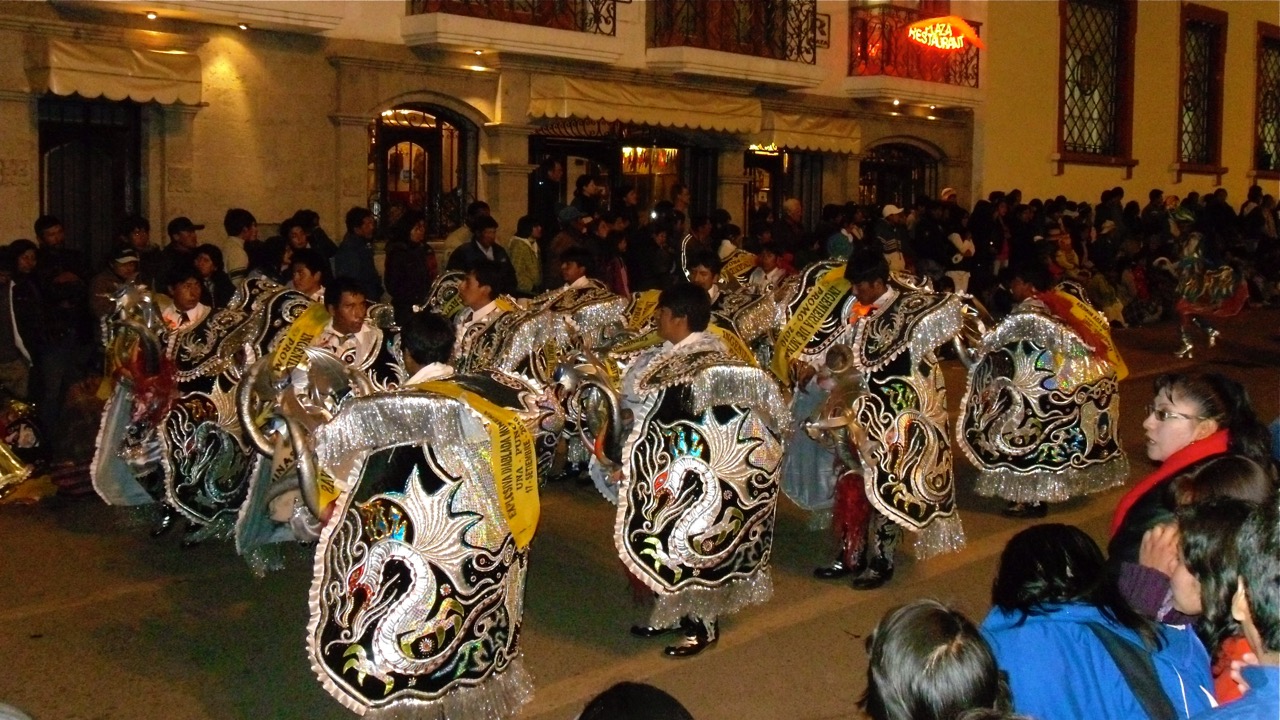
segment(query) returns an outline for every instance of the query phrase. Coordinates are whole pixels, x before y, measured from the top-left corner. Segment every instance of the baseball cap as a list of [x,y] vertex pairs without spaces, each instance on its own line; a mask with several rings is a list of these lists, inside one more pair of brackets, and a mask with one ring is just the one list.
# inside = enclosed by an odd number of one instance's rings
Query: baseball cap
[[882,215],[885,218],[905,212],[902,208],[892,204],[888,204],[883,208]]
[[195,224],[186,216],[179,216],[169,222],[167,228],[167,233],[171,236],[179,232],[199,230],[203,230],[206,226]]
[[561,222],[569,222],[576,221],[585,215],[580,209],[575,206],[569,205],[557,212],[558,218]]
[[113,264],[126,264],[132,262],[138,262],[141,260],[135,250],[126,247],[118,249],[112,254],[110,259]]
[[957,194],[956,189],[948,187],[943,189],[940,195],[941,200],[945,200],[949,197],[956,196]]

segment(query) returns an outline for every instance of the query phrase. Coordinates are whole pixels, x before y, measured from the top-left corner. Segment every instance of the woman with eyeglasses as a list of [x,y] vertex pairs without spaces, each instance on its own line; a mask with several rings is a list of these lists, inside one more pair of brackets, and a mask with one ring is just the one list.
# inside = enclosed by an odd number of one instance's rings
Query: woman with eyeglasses
[[1215,455],[1230,453],[1246,456],[1268,469],[1272,466],[1269,435],[1266,427],[1260,422],[1243,386],[1235,380],[1219,374],[1207,373],[1198,375],[1166,374],[1156,378],[1154,399],[1143,423],[1148,457],[1161,465],[1136,484],[1121,500],[1112,518],[1108,551],[1113,564],[1136,562],[1145,531],[1169,519],[1173,509],[1168,486],[1172,478],[1193,464]]

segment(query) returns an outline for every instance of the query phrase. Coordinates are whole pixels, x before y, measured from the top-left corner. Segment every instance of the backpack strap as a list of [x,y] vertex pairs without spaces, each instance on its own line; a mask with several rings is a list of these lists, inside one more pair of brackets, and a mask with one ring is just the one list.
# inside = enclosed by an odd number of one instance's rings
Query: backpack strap
[[1159,682],[1151,656],[1146,651],[1135,646],[1101,624],[1094,622],[1084,623],[1100,641],[1124,677],[1127,684],[1142,706],[1150,720],[1176,720],[1178,716],[1170,700]]

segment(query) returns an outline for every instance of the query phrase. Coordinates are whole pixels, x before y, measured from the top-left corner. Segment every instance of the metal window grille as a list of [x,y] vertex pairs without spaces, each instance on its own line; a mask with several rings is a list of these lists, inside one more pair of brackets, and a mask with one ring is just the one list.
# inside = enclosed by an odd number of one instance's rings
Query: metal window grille
[[1119,124],[1120,102],[1122,29],[1126,20],[1124,6],[1113,0],[1070,0],[1067,6],[1063,60],[1065,64],[1063,95],[1063,143],[1065,152],[1110,156],[1121,155],[1121,136]]
[[652,0],[649,4],[649,47],[696,47],[745,55],[815,64],[818,44],[819,19],[816,0]]
[[1258,104],[1257,129],[1257,160],[1256,169],[1272,171],[1280,170],[1280,39],[1265,38],[1262,42],[1258,58],[1257,89]]
[[938,160],[923,150],[914,146],[900,143],[880,145],[872,150],[860,161],[859,203],[863,205],[880,205],[891,203],[904,207],[911,207],[919,197],[937,197],[938,183]]
[[572,30],[586,33],[612,36],[616,34],[616,0],[407,0],[407,15],[443,13],[496,20],[550,28]]
[[1218,36],[1218,26],[1198,21],[1188,21],[1186,25],[1183,40],[1182,106],[1180,110],[1180,161],[1184,163],[1207,165],[1217,162],[1215,149],[1217,145],[1214,124],[1214,61]]

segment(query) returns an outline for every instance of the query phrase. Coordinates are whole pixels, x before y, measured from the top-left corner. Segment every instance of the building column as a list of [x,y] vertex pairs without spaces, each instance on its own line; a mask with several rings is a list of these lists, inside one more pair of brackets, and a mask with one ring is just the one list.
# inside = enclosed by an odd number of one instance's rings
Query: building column
[[368,127],[371,119],[362,115],[340,114],[330,114],[330,120],[335,128],[335,140],[334,191],[333,204],[325,217],[329,225],[338,230],[330,234],[340,238],[345,231],[343,220],[347,211],[353,207],[369,207],[369,163],[370,147]]
[[528,213],[528,176],[536,169],[535,165],[528,163],[529,139],[534,130],[533,126],[511,123],[485,123],[483,130],[486,147],[486,161],[480,166],[485,180],[482,199],[489,203],[492,216],[498,221],[500,237],[512,234],[520,217]]
[[745,169],[745,147],[737,146],[719,150],[717,175],[718,183],[716,207],[729,210],[734,223],[745,230],[747,226],[747,218],[750,208],[745,193],[749,181]]
[[[195,154],[194,123],[196,115],[203,106],[174,105],[163,106],[160,113],[160,126],[155,136],[155,151],[148,158],[147,177],[158,179],[150,187],[147,203],[153,228],[152,239],[160,245],[167,244],[168,238],[162,230],[170,219],[182,215],[191,216],[195,185]],[[192,218],[195,222],[217,227],[221,218]]]
[[0,221],[0,241],[5,242],[18,238],[33,238],[32,224],[40,213],[39,174],[38,170],[39,152],[37,97],[28,92],[0,90],[0,127],[6,128],[0,135],[0,206],[8,210]]

